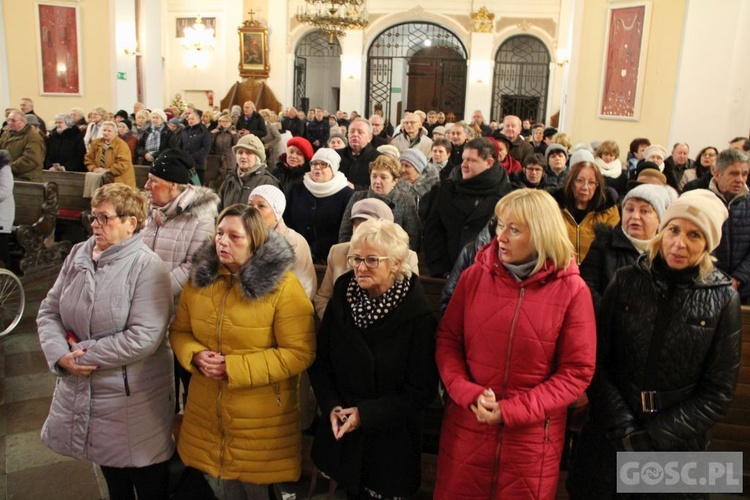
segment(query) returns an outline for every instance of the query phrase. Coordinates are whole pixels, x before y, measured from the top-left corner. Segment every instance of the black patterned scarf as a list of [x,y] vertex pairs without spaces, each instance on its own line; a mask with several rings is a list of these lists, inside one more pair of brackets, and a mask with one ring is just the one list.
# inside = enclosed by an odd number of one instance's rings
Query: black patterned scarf
[[379,296],[374,298],[370,298],[367,292],[358,285],[355,277],[352,277],[348,285],[346,295],[347,301],[350,305],[352,317],[357,327],[364,330],[368,328],[381,319],[385,317],[399,306],[408,293],[410,286],[410,282],[408,279],[396,280],[392,286],[385,292]]

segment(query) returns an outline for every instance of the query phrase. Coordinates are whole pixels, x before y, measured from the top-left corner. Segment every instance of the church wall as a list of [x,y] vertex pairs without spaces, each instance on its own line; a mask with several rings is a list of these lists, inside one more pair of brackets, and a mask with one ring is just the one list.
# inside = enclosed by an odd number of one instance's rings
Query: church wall
[[677,73],[686,4],[685,0],[658,0],[650,3],[650,20],[647,9],[648,37],[644,42],[645,72],[638,77],[643,79],[640,115],[636,120],[602,118],[598,116],[602,86],[607,38],[606,32],[608,8],[631,5],[626,2],[599,0],[585,0],[584,5],[582,32],[579,51],[571,56],[578,59],[574,68],[570,77],[576,81],[576,90],[568,103],[572,126],[567,131],[571,136],[574,143],[608,140],[614,140],[620,145],[621,159],[625,160],[630,141],[636,137],[648,137],[652,143],[667,146],[672,116],[671,110],[677,78]]
[[[77,2],[46,2],[64,6],[78,6],[80,23],[79,42],[81,46],[81,72],[82,94],[78,96],[42,96],[39,65],[37,22],[35,15],[36,1],[6,1],[2,3],[5,37],[3,44],[7,53],[8,89],[9,102],[2,102],[2,108],[18,106],[20,98],[29,97],[34,101],[36,112],[48,122],[52,122],[56,113],[67,112],[73,107],[82,107],[86,112],[99,105],[111,110],[115,103],[116,83],[114,5],[113,1],[83,0]],[[6,100],[1,92],[0,99]]]

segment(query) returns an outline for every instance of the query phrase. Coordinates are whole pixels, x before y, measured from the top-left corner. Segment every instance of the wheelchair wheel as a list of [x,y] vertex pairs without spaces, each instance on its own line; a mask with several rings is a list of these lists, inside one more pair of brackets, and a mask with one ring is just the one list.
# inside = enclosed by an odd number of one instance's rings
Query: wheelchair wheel
[[21,319],[25,308],[25,294],[20,280],[15,274],[5,269],[0,269],[0,337],[7,335],[17,326]]

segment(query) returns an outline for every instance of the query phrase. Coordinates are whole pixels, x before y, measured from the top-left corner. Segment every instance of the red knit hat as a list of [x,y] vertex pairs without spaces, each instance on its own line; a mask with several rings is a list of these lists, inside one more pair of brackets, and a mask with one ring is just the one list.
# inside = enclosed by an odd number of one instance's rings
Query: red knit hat
[[313,148],[310,142],[306,139],[302,137],[294,137],[286,143],[287,148],[290,146],[294,146],[299,149],[302,153],[306,161],[308,161],[312,158],[313,154]]

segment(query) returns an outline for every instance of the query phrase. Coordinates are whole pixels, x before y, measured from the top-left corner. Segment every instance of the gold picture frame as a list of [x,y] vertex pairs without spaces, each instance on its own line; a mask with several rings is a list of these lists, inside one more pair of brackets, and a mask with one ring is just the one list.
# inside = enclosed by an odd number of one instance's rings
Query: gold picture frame
[[268,29],[255,21],[245,21],[243,25],[238,28],[239,40],[239,51],[240,55],[239,72],[241,77],[267,78],[269,76],[270,68],[268,61],[268,48],[267,41]]

